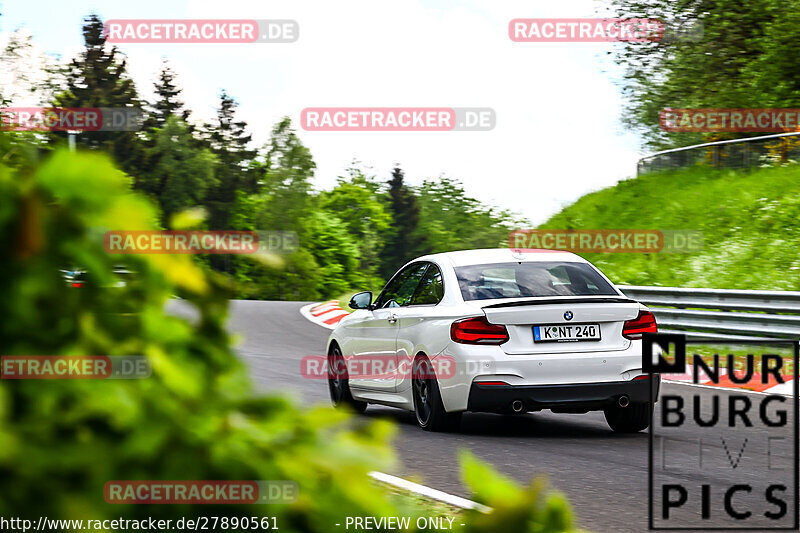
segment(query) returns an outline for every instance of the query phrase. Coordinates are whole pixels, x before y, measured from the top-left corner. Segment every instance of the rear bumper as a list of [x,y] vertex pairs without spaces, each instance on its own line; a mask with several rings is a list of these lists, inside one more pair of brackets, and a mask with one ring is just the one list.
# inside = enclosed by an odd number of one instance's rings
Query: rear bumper
[[550,409],[556,412],[585,412],[593,410],[601,410],[608,406],[615,405],[621,396],[625,395],[633,402],[657,401],[660,384],[660,376],[655,375],[653,381],[653,395],[651,400],[650,391],[650,379],[611,382],[549,385],[499,385],[483,386],[473,383],[470,389],[467,410],[475,412],[511,412],[511,404],[515,399],[523,402],[525,411],[534,411],[544,409]]

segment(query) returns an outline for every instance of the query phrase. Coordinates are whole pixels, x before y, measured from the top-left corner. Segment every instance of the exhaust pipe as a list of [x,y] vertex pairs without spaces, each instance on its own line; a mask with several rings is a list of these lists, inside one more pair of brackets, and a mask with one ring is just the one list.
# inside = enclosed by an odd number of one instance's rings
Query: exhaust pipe
[[623,408],[627,407],[630,403],[629,397],[627,395],[623,395],[619,397],[618,402],[619,407]]
[[512,410],[516,413],[518,413],[522,412],[524,408],[524,403],[520,400],[516,400],[512,401],[511,406]]

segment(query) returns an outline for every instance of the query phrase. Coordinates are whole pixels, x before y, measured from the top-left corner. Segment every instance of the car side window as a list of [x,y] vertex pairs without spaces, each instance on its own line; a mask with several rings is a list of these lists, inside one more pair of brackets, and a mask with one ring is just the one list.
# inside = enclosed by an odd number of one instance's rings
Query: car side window
[[421,280],[410,305],[436,305],[441,301],[444,295],[444,290],[441,270],[435,265],[431,263]]
[[415,263],[410,265],[391,280],[384,289],[376,302],[375,308],[400,307],[409,305],[417,287],[427,267],[427,263]]

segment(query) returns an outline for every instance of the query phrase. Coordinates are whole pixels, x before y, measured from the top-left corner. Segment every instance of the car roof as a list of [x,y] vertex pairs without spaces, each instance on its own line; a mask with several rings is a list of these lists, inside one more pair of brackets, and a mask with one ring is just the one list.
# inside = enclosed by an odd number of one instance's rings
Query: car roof
[[417,261],[424,260],[431,260],[448,261],[455,267],[483,264],[518,262],[561,261],[587,263],[589,262],[574,253],[554,250],[540,249],[523,249],[495,248],[491,249],[463,250],[432,254],[418,258]]

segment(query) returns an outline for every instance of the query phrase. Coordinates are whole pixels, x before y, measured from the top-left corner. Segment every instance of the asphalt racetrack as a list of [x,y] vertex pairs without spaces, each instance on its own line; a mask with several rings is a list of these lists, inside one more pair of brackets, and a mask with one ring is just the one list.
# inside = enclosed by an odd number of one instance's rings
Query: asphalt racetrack
[[[467,448],[503,473],[523,483],[538,475],[547,475],[552,486],[566,493],[576,512],[579,526],[598,532],[646,531],[648,502],[648,432],[620,436],[610,431],[601,412],[585,414],[554,414],[548,411],[515,416],[466,413],[458,433],[430,433],[417,428],[413,413],[371,405],[364,416],[390,418],[399,426],[395,447],[400,460],[396,470],[388,473],[421,481],[428,486],[463,497],[471,497],[460,481],[457,451]],[[306,405],[329,404],[327,382],[303,378],[300,374],[300,360],[303,356],[323,354],[329,331],[306,320],[299,312],[304,302],[232,301],[228,328],[238,337],[237,351],[250,368],[252,378],[260,391],[289,393]],[[677,481],[696,485],[705,481],[722,486],[750,478],[755,486],[764,482],[764,472],[726,468],[725,456],[735,461],[741,447],[741,438],[735,440],[738,431],[730,430],[731,438],[724,444],[696,430],[678,428],[671,433],[676,446],[694,447],[699,439],[705,439],[707,461],[721,465],[714,469],[703,469],[702,473],[674,474]],[[789,432],[787,442],[769,452],[765,446],[749,446],[741,454],[742,464],[751,461],[792,462],[791,437]],[[711,394],[710,390],[678,384],[664,384],[661,393],[680,394],[691,404],[692,394]],[[715,520],[722,520],[723,501],[715,492],[711,505]],[[170,309],[177,314],[188,313],[180,302],[171,302]],[[787,495],[790,513],[794,513],[792,486]],[[696,497],[689,500],[700,511]]]

